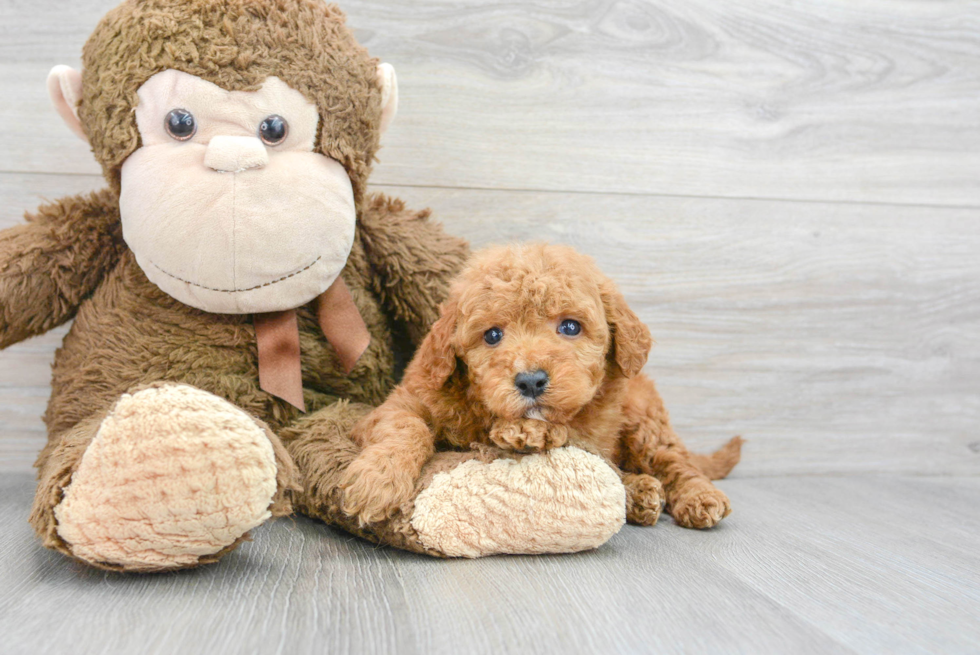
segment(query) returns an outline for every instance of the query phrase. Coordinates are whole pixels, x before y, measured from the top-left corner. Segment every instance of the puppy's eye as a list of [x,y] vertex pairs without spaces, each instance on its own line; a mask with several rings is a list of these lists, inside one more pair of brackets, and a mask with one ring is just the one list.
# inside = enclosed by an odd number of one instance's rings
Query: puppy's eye
[[188,110],[178,108],[170,111],[165,118],[165,128],[168,134],[177,141],[184,141],[189,139],[195,134],[197,127],[196,122],[192,114]]
[[288,133],[288,125],[284,118],[278,115],[270,115],[263,120],[259,127],[259,135],[262,141],[268,145],[277,145],[285,139]]
[[504,334],[502,329],[498,327],[492,327],[484,333],[484,341],[491,346],[498,344],[502,339]]
[[565,319],[559,324],[557,332],[563,335],[571,337],[578,336],[581,331],[581,326],[579,322],[572,319]]

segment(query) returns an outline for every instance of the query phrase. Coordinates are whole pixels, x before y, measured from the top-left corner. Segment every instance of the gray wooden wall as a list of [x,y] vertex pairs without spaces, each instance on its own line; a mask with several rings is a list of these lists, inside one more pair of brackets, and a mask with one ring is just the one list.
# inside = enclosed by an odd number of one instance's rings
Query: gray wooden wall
[[[980,4],[953,0],[834,0],[785,3],[760,0],[543,0],[503,3],[492,0],[343,1],[361,43],[398,70],[402,103],[373,178],[377,188],[431,208],[450,230],[478,244],[534,239],[570,243],[591,254],[618,281],[658,341],[647,370],[657,380],[679,430],[693,447],[706,449],[739,432],[749,440],[737,475],[891,472],[973,475],[980,469]],[[12,225],[43,200],[96,188],[102,183],[87,147],[63,126],[45,96],[46,71],[59,62],[77,66],[84,38],[115,0],[3,0],[0,17],[0,227]],[[48,395],[49,365],[63,329],[0,353],[0,471],[26,471],[45,438],[40,417]]]

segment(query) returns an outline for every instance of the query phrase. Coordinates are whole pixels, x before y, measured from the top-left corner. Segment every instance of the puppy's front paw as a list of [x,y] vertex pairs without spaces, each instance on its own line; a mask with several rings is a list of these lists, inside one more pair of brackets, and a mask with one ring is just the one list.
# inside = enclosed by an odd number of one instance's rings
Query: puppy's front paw
[[731,513],[729,498],[719,489],[712,487],[710,489],[683,496],[671,505],[670,512],[676,522],[683,527],[700,529],[709,528],[715,525]]
[[548,423],[546,423],[547,428],[544,435],[544,443],[540,450],[548,450],[561,447],[567,443],[569,436],[569,432],[567,426]]
[[377,449],[368,447],[350,464],[339,485],[343,490],[342,509],[349,516],[356,516],[362,525],[388,519],[397,512],[400,506],[411,498],[414,492],[415,478],[411,473],[398,467],[388,454]]
[[527,442],[527,438],[522,427],[519,423],[509,423],[498,421],[492,427],[489,434],[490,440],[499,447],[506,450],[523,450]]
[[568,438],[568,431],[565,426],[534,419],[523,419],[514,423],[499,421],[493,425],[489,435],[490,440],[500,448],[525,452],[548,450],[565,445]]

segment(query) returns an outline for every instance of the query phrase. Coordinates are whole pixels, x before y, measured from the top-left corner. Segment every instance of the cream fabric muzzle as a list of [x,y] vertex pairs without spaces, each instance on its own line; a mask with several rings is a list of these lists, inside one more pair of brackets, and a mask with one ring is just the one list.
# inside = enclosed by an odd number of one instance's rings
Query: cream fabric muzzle
[[[344,168],[336,161],[313,151],[318,122],[317,107],[276,77],[271,77],[255,92],[228,91],[189,74],[169,69],[152,77],[138,89],[139,104],[135,112],[142,144],[123,164],[120,203],[123,236],[147,277],[167,294],[188,305],[208,312],[237,314],[270,312],[301,307],[329,288],[345,266],[354,238],[356,215],[352,186]],[[193,115],[197,130],[188,140],[176,141],[165,129],[165,117],[173,109],[184,109]],[[283,142],[270,147],[258,138],[258,125],[273,113],[286,119],[289,129]]]

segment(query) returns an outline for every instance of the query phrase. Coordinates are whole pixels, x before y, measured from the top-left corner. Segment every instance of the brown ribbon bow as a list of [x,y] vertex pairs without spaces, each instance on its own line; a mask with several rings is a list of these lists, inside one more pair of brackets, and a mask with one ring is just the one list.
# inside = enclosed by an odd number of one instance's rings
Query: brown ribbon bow
[[[261,389],[288,402],[305,413],[303,391],[298,323],[295,309],[274,312],[255,314],[253,318],[258,349],[259,380]],[[345,371],[348,375],[370,343],[370,335],[347,287],[339,275],[335,282],[316,299],[318,322],[326,338],[334,349]]]

